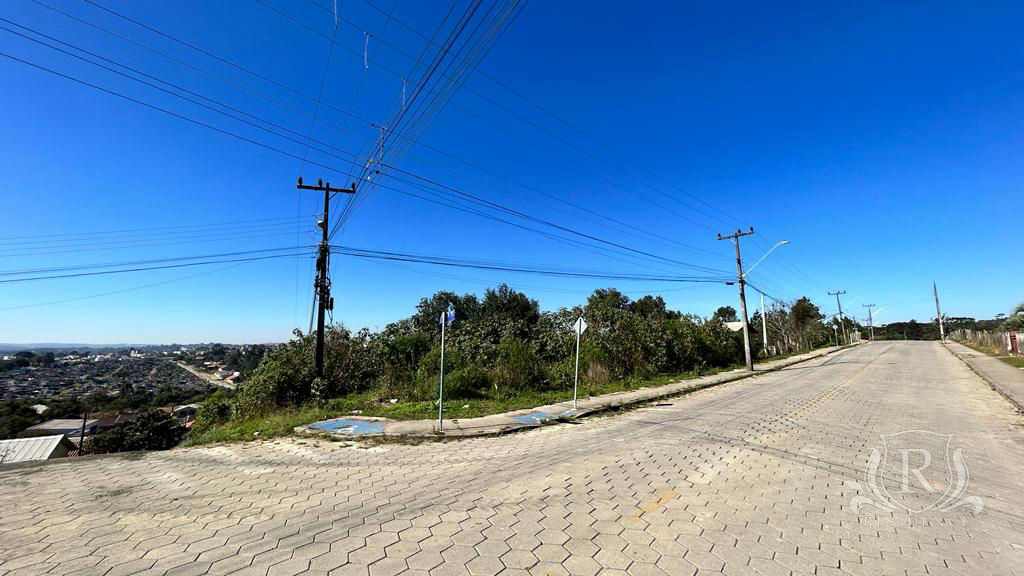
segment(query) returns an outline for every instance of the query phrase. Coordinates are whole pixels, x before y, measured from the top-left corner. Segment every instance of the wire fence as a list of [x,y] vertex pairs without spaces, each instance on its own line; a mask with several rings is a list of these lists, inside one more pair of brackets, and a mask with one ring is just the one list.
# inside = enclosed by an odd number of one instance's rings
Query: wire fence
[[980,346],[1004,350],[1008,355],[1019,356],[1024,356],[1024,332],[1008,331],[982,331],[961,329],[954,331],[951,335],[952,339],[959,341],[965,341]]

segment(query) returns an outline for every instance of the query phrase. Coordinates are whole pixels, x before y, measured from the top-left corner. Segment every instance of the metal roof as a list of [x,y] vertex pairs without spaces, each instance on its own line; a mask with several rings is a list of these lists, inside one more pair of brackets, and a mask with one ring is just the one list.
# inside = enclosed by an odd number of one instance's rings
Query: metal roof
[[[82,419],[54,419],[33,426],[27,429],[33,431],[44,431],[63,432],[73,434],[79,434],[82,427]],[[86,421],[86,429],[88,433],[98,423],[97,419],[91,419]]]
[[[21,462],[35,460],[45,460],[51,458],[63,442],[68,450],[75,448],[74,444],[67,440],[64,435],[53,435],[0,441],[0,462],[6,463]],[[66,452],[59,455],[64,456]]]

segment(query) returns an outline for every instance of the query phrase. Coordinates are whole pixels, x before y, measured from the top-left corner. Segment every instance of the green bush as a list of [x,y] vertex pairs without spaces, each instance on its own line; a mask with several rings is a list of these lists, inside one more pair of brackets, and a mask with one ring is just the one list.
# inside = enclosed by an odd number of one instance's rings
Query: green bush
[[[543,365],[543,375],[546,389],[558,390],[571,389],[573,385],[575,372],[575,357],[573,356],[559,361]],[[585,375],[585,370],[581,365],[581,380]]]
[[524,340],[510,336],[503,338],[500,342],[497,353],[497,361],[492,374],[492,380],[495,392],[500,397],[510,397],[530,389],[537,389],[542,380],[542,375],[538,367],[533,347]]
[[[486,396],[491,385],[490,378],[487,371],[474,365],[470,365],[445,375],[445,397],[453,399],[478,399]],[[435,381],[435,388],[439,385]]]
[[[267,352],[250,378],[241,385],[233,406],[232,417],[236,419],[245,419],[264,414],[276,408],[301,405],[313,399],[315,372],[314,357],[315,337],[296,332],[296,338]],[[325,377],[317,389],[317,394],[322,400],[368,389],[374,375],[369,350],[369,331],[362,331],[354,336],[342,326],[331,326],[325,332]]]
[[87,451],[94,453],[106,453],[147,450],[164,450],[172,448],[179,443],[184,435],[185,430],[171,415],[158,410],[153,409],[141,412],[136,420],[113,428],[93,436],[86,444]]
[[232,412],[232,403],[229,399],[223,398],[211,398],[200,405],[197,415],[192,427],[192,430],[200,433],[230,420]]

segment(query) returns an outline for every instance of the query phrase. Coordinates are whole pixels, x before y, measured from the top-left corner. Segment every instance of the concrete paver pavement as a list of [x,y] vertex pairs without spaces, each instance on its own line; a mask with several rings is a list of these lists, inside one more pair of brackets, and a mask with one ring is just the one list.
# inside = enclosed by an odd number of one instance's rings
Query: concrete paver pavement
[[[594,575],[795,574],[1019,574],[1024,572],[1024,439],[1020,414],[938,343],[875,343],[760,376],[696,392],[665,405],[512,435],[441,443],[363,447],[317,440],[290,440],[197,448],[0,470],[0,576],[27,574],[210,574],[407,576],[565,574]],[[920,459],[927,450],[937,464],[938,475]],[[953,434],[948,443],[926,433]],[[960,492],[966,470],[970,483]]]

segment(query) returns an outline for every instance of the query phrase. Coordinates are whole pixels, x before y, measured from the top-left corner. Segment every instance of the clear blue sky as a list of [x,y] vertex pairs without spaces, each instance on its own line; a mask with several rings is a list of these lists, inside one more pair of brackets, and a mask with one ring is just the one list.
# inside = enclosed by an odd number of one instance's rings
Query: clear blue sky
[[[836,308],[826,290],[846,289],[847,311],[865,317],[862,304],[875,303],[879,322],[932,319],[931,281],[938,281],[945,313],[988,318],[1022,300],[1019,271],[1024,79],[1019,27],[1024,10],[1019,3],[795,3],[782,7],[750,2],[667,3],[531,2],[479,68],[664,180],[656,179],[475,72],[430,125],[421,142],[526,185],[706,252],[690,251],[582,219],[580,213],[418,145],[398,162],[401,168],[615,242],[692,263],[735,272],[731,244],[715,241],[715,232],[754,225],[756,241],[743,241],[749,264],[778,240],[790,239],[749,277],[777,298],[811,297],[828,314]],[[313,244],[317,197],[294,189],[296,175],[344,182],[347,169],[324,170],[0,57],[2,138],[0,142],[0,271],[208,254]],[[309,322],[312,260],[305,258],[0,285],[0,342],[277,342]],[[577,280],[337,258],[333,259],[337,319],[352,327],[379,327],[412,313],[419,298],[441,289],[478,293],[502,281],[521,288],[548,309],[580,303],[596,287],[614,285],[632,294],[661,293],[673,308],[708,316],[718,305],[737,305],[735,286]],[[385,190],[375,190],[335,238],[358,247],[615,271],[650,272],[638,262],[618,260],[555,242],[548,238]],[[77,0],[39,0],[287,105],[282,107],[25,0],[9,0],[0,16],[306,134],[314,103]],[[307,94],[318,94],[329,42],[255,2],[95,1]],[[323,101],[348,110],[362,117],[383,123],[401,93],[401,80],[386,70],[409,70],[413,61],[391,48],[418,55],[426,43],[405,26],[430,35],[442,20],[447,4],[397,0],[392,22],[361,0],[339,0],[342,21],[335,48],[324,84]],[[0,30],[0,51],[302,155],[303,148]],[[333,109],[321,108],[314,137],[355,154],[376,134]],[[329,36],[334,17],[307,0],[262,0]],[[51,236],[145,228],[164,229],[149,237],[137,233],[67,237]],[[368,72],[363,67],[364,31],[370,31]],[[691,274],[690,270],[650,264],[665,274]],[[25,306],[119,292],[46,306]],[[393,0],[371,0],[386,13]],[[569,147],[536,125],[583,149]],[[715,207],[697,202],[665,181]]]

